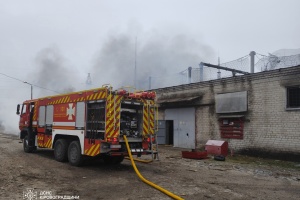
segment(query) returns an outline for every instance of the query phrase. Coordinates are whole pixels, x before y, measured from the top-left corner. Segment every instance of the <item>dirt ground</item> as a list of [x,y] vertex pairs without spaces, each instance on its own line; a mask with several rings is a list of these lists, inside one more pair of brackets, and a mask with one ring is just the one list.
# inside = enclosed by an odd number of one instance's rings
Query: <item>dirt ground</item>
[[[100,160],[89,161],[82,167],[74,167],[66,163],[61,163],[54,160],[53,151],[49,150],[40,150],[29,155],[23,152],[22,145],[15,136],[0,134],[0,199],[35,199],[39,199],[51,196],[57,198],[75,198],[91,200],[102,199],[169,199],[171,198],[142,182],[135,173],[129,160],[125,160],[119,165],[109,165]],[[149,164],[137,163],[138,168],[144,177],[175,194],[185,199],[192,199],[196,200],[203,199],[300,199],[300,163],[287,162],[275,160],[262,159],[236,155],[227,157],[225,162],[221,161],[216,161],[211,158],[203,160],[193,160],[181,158],[181,149],[165,146],[160,146],[159,161],[155,161]]]

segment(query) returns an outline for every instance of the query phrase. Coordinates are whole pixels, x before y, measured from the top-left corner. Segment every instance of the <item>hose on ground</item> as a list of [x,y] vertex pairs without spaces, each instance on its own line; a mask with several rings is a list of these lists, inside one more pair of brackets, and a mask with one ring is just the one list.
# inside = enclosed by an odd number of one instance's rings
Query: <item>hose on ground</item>
[[131,151],[128,143],[127,137],[124,135],[123,137],[125,141],[126,145],[130,160],[131,160],[131,163],[136,173],[141,180],[147,184],[162,192],[172,198],[178,200],[182,200],[184,199],[179,196],[178,196],[163,188],[144,178],[140,173],[137,168],[132,157]]
[[[135,158],[132,159],[135,161],[136,161],[144,163],[149,163],[154,161],[152,160],[143,160]],[[124,158],[130,160],[130,158],[128,157],[126,157]]]

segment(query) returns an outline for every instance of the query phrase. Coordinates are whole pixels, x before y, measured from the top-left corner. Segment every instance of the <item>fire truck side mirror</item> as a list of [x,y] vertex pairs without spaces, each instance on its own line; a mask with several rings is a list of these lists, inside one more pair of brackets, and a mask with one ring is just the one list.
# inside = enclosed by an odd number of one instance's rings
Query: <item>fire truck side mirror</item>
[[20,113],[20,103],[19,105],[18,103],[17,108],[16,114],[19,115]]

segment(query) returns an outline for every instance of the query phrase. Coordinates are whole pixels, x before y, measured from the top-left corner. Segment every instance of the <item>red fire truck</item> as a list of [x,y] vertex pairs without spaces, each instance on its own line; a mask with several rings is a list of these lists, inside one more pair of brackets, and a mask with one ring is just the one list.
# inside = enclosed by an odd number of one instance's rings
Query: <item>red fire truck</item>
[[85,157],[89,156],[92,157],[98,156],[103,158],[106,162],[113,163],[119,163],[123,161],[124,156],[128,155],[123,135],[127,136],[132,154],[139,156],[146,154],[154,153],[152,145],[155,138],[155,121],[157,118],[157,108],[155,104],[155,92],[129,92],[123,89],[113,91],[112,86],[104,86],[99,88],[71,93],[28,100],[17,106],[17,112],[20,116],[19,128],[20,130],[20,137],[23,141],[23,147],[25,152],[29,153],[41,148],[54,149],[54,156],[56,160],[61,162],[68,161],[72,165],[77,166],[81,165]]

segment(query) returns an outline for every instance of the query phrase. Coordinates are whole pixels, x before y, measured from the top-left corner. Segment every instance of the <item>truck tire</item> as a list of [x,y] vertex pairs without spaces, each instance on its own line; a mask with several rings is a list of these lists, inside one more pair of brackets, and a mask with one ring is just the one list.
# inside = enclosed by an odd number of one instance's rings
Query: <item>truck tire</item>
[[35,147],[30,147],[29,144],[28,139],[28,135],[26,135],[23,140],[23,146],[24,152],[28,153],[32,153],[35,149]]
[[68,160],[68,144],[66,140],[64,139],[59,139],[55,142],[54,149],[54,154],[55,160],[59,161],[60,162],[64,162]]
[[103,159],[105,163],[110,164],[119,164],[124,160],[124,156],[104,156]]
[[82,165],[83,161],[83,157],[81,153],[81,149],[79,141],[72,141],[69,146],[68,149],[68,159],[70,164],[74,166],[78,166]]

